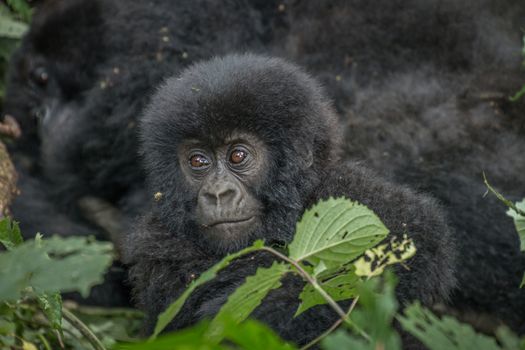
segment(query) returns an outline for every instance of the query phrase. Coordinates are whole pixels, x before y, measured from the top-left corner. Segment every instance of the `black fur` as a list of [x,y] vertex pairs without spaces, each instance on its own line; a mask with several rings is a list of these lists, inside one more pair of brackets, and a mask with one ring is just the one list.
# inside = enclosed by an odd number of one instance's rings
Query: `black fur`
[[491,331],[502,321],[521,333],[525,332],[525,294],[519,287],[525,266],[525,257],[519,250],[519,242],[511,219],[505,214],[506,208],[491,195],[487,196],[482,174],[483,170],[492,184],[513,201],[525,197],[524,171],[525,137],[524,99],[513,103],[508,100],[525,82],[521,51],[522,26],[525,21],[525,5],[519,1],[390,1],[379,4],[362,1],[335,1],[325,2],[291,2],[288,7],[288,25],[282,46],[285,54],[310,67],[323,81],[333,96],[347,126],[344,141],[345,155],[350,159],[358,159],[395,181],[410,184],[437,197],[445,208],[459,246],[458,285],[453,292],[450,305],[469,319],[485,316],[493,326],[479,325],[484,331]]
[[[126,218],[133,217],[143,206],[137,199],[142,191],[143,175],[137,159],[137,116],[159,82],[194,61],[230,51],[257,48],[260,44],[258,37],[262,30],[259,13],[243,1],[235,0],[218,3],[210,1],[181,1],[175,8],[171,2],[162,0],[144,2],[75,0],[65,2],[51,1],[38,8],[32,26],[12,60],[3,114],[11,114],[21,123],[24,135],[13,150],[22,177],[35,177],[43,191],[37,195],[47,196],[49,202],[59,213],[80,221],[84,215],[78,206],[78,201],[85,196],[93,196],[104,200],[123,210]],[[33,196],[33,187],[21,187],[26,196],[15,201],[13,211],[25,231],[32,231],[36,228],[41,231],[68,234],[67,227],[58,228],[51,221],[30,215],[26,208],[30,203],[21,203],[25,198]],[[41,87],[31,80],[32,71],[38,67],[44,67],[49,75],[48,85]]]
[[[147,312],[149,321],[147,327],[151,330],[158,314],[184,290],[191,274],[198,275],[222,257],[198,248],[198,232],[191,217],[198,195],[186,190],[188,186],[180,169],[176,150],[182,139],[195,138],[213,144],[232,131],[249,132],[261,138],[269,150],[268,174],[253,190],[263,204],[264,215],[262,229],[250,239],[263,238],[268,243],[290,243],[300,213],[320,199],[332,196],[345,196],[364,203],[376,212],[394,234],[410,233],[420,253],[408,263],[410,271],[399,269],[398,296],[402,302],[416,298],[427,304],[446,301],[451,287],[455,285],[454,271],[456,246],[438,207],[431,199],[384,181],[355,163],[342,163],[338,155],[338,125],[330,103],[317,83],[296,67],[280,60],[248,55],[219,58],[192,66],[178,77],[169,79],[154,96],[141,123],[143,150],[150,192],[162,192],[163,196],[137,231],[130,235],[125,245],[136,297],[141,307]],[[317,308],[296,319],[290,318],[298,304],[298,296],[302,283],[295,279],[286,279],[284,288],[270,294],[254,315],[272,326],[286,338],[302,344],[312,339],[336,319],[336,314],[328,308]],[[258,254],[236,262],[220,274],[219,278],[197,290],[170,328],[180,328],[217,312],[229,293],[259,266],[268,265],[272,259],[268,254]],[[313,152],[313,165],[302,161],[304,148]]]
[[[72,1],[51,1],[37,10],[30,31],[12,61],[4,112],[14,115],[22,125],[25,138],[12,149],[21,179],[21,193],[12,210],[28,232],[86,233],[105,230],[88,220],[76,204],[85,195],[99,197],[123,211],[126,222],[145,207],[143,177],[136,154],[138,147],[135,128],[136,119],[156,84],[167,76],[178,72],[194,60],[246,49],[261,51],[289,58],[307,68],[329,90],[344,126],[343,159],[360,161],[386,177],[430,192],[442,202],[459,248],[458,286],[453,293],[451,306],[465,313],[486,314],[492,319],[502,320],[525,333],[524,296],[518,286],[525,264],[511,220],[504,214],[505,208],[492,197],[483,197],[482,169],[497,188],[514,200],[524,197],[525,149],[524,101],[510,103],[507,97],[517,91],[525,80],[520,64],[521,28],[525,22],[525,5],[520,0],[444,0],[367,2],[362,0],[298,1],[230,1],[218,3],[211,1]],[[30,68],[43,62],[54,81],[44,92],[29,81]],[[32,115],[44,116],[49,105],[58,122],[66,120],[60,127],[36,127]]]
[[[236,0],[218,3],[211,1],[178,1],[175,10],[171,1],[130,2],[126,1],[72,1],[49,1],[38,6],[29,32],[12,58],[3,113],[13,115],[21,125],[24,136],[10,148],[19,173],[20,196],[14,201],[12,211],[26,237],[32,237],[36,233],[68,235],[84,235],[93,234],[102,239],[110,239],[118,245],[122,235],[132,223],[132,218],[147,207],[146,194],[143,189],[144,176],[137,157],[137,117],[159,81],[196,60],[231,51],[259,45],[258,35],[262,30],[259,13],[245,2]],[[113,280],[122,279],[123,273],[115,273],[100,289],[105,292],[94,291],[90,301],[106,305],[112,298],[114,306],[121,305],[126,298],[125,288],[115,289]],[[31,77],[38,67],[44,67],[49,77],[46,85],[40,85]],[[87,209],[82,206],[86,198],[95,198],[99,204]],[[96,213],[112,206],[101,220],[92,220]]]

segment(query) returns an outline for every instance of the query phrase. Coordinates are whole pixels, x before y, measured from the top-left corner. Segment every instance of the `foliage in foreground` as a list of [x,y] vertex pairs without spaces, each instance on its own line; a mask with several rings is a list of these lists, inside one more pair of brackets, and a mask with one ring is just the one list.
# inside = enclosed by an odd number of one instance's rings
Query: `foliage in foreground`
[[[237,253],[228,256],[200,276],[159,317],[155,332],[150,339],[142,340],[135,338],[141,314],[133,310],[91,308],[63,301],[58,292],[78,291],[86,295],[91,286],[100,282],[105,270],[111,262],[112,248],[110,244],[79,237],[42,239],[39,234],[34,240],[23,242],[17,225],[6,220],[0,221],[0,241],[7,250],[0,253],[0,278],[3,282],[0,287],[0,347],[31,349],[105,349],[140,350],[185,349],[297,349],[296,345],[287,343],[266,326],[248,318],[252,311],[259,305],[270,290],[281,287],[280,280],[286,274],[297,274],[305,280],[305,287],[298,297],[301,302],[295,316],[317,305],[328,304],[341,318],[303,349],[318,345],[325,350],[349,348],[360,350],[388,349],[401,350],[400,336],[393,326],[394,318],[399,321],[403,329],[416,337],[432,350],[492,349],[496,350],[525,349],[525,342],[503,327],[493,338],[477,333],[469,326],[447,316],[440,318],[416,302],[400,313],[395,296],[396,277],[386,267],[410,258],[416,252],[413,242],[406,237],[388,237],[388,231],[374,213],[360,204],[342,198],[323,201],[306,212],[298,223],[293,242],[285,249],[266,246],[260,241]],[[275,255],[276,260],[270,268],[260,268],[232,293],[215,318],[173,333],[159,334],[178,313],[186,300],[195,289],[214,278],[218,272],[239,256],[262,249]],[[337,302],[353,300],[345,310]]]
[[[520,250],[525,253],[525,198],[518,202],[514,203],[506,198],[489,184],[487,179],[484,173],[484,182],[487,187],[488,191],[494,194],[501,202],[507,206],[507,215],[513,219],[515,227],[519,237],[520,241]],[[520,287],[523,287],[525,284],[525,275],[524,273]]]
[[44,349],[85,349],[95,342],[112,346],[117,340],[130,340],[126,329],[137,329],[141,314],[131,310],[105,309],[82,307],[70,302],[63,305],[60,292],[77,292],[86,297],[91,287],[102,282],[103,276],[113,259],[113,246],[106,242],[97,242],[90,238],[84,237],[61,238],[56,236],[46,239],[39,234],[32,240],[24,242],[17,224],[5,219],[0,221],[0,241],[5,249],[0,255],[0,348],[10,347],[14,348],[37,349],[36,345]]
[[9,59],[13,51],[19,43],[20,39],[27,30],[31,15],[31,9],[25,0],[8,0],[4,3],[0,2],[0,108],[2,102],[5,90],[5,81],[4,81]]

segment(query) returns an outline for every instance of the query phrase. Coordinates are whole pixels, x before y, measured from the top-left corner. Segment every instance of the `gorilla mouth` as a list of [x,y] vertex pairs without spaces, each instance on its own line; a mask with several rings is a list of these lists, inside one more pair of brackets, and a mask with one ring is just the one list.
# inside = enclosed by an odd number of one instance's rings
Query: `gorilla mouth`
[[254,216],[250,216],[252,217],[237,219],[222,219],[212,222],[205,226],[212,227],[216,227],[220,225],[235,225],[244,223],[248,223],[254,219]]

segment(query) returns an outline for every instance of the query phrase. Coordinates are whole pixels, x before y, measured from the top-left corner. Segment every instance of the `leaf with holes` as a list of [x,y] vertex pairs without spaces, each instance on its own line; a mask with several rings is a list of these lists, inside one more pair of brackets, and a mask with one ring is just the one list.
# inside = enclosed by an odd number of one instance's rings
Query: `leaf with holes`
[[359,259],[355,261],[354,265],[356,269],[356,275],[371,277],[380,275],[388,265],[390,265],[398,263],[408,259],[416,253],[416,248],[412,240],[407,237],[405,234],[402,240],[398,240],[397,237],[393,237],[388,243],[382,244],[368,250]]
[[289,247],[289,257],[298,261],[307,261],[315,265],[323,261],[327,268],[334,267],[354,259],[384,239],[389,231],[372,211],[365,206],[343,198],[335,199],[331,198],[320,202],[305,212],[298,224],[294,238]]

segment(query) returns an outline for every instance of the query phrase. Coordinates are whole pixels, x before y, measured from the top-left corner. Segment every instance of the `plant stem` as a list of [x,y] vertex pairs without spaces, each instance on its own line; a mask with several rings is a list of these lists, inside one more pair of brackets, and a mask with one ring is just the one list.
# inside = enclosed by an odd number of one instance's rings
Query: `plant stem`
[[[508,207],[515,211],[518,214],[524,217],[525,217],[525,211],[522,210],[516,207],[516,205],[512,202],[506,199],[503,195],[498,192],[489,184],[484,172],[483,171],[483,176],[484,182],[489,191],[493,193],[496,197]],[[523,89],[523,90],[525,94],[525,85]]]
[[[320,335],[310,342],[304,346],[299,349],[301,350],[305,350],[310,348],[319,342],[331,333],[337,328],[339,327],[343,320],[340,318],[328,329]],[[348,317],[355,307],[359,299],[359,295],[358,294],[353,300],[347,312],[346,311],[346,316]],[[360,334],[362,335],[367,339],[369,339],[369,336],[365,333],[364,332]]]
[[41,341],[46,350],[52,350],[49,343],[45,337],[40,333],[37,333],[37,336]]
[[318,292],[328,303],[337,313],[340,317],[346,320],[347,317],[344,311],[322,288],[317,282],[317,280],[309,275],[297,262],[284,255],[270,247],[263,247],[262,250],[265,250],[273,254],[286,261],[292,265],[298,270],[299,274],[307,280]]
[[92,316],[113,317],[120,317],[125,318],[140,319],[144,318],[144,315],[141,311],[129,308],[107,308],[92,306],[88,306],[80,305],[76,302],[67,300],[62,304],[69,310],[73,310],[80,314]]
[[66,320],[74,327],[88,340],[95,350],[106,350],[105,346],[102,343],[97,337],[89,328],[86,324],[85,324],[72,313],[68,310],[66,308],[62,308],[62,314],[65,320]]
[[321,295],[340,317],[336,326],[337,327],[343,321],[353,328],[365,338],[369,340],[371,338],[364,331],[349,319],[349,315],[357,303],[358,297],[354,299],[347,313],[331,298],[329,294],[325,292],[323,288],[318,284],[317,280],[313,277],[301,267],[299,263],[283,254],[270,247],[265,246],[260,249],[265,250],[271,253],[295,267],[300,275],[309,283],[315,288],[317,292]]

